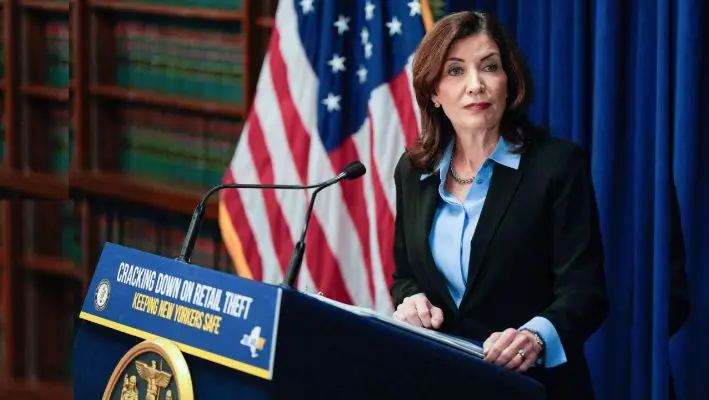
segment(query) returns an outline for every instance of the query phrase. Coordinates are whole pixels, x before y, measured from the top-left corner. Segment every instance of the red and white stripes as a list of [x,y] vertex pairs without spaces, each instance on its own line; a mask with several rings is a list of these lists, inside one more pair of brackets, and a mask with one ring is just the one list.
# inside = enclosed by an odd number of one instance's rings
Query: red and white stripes
[[[420,122],[411,84],[410,65],[390,82],[375,89],[369,101],[369,113],[362,126],[335,151],[326,152],[317,132],[318,82],[299,41],[297,22],[292,1],[280,3],[270,45],[259,79],[254,104],[224,180],[228,182],[305,184],[325,180],[337,174],[348,162],[358,159],[364,163],[368,172],[362,179],[344,182],[325,190],[318,195],[308,233],[305,259],[299,280],[299,288],[321,292],[333,299],[374,309],[383,313],[391,313],[392,305],[388,289],[393,269],[393,245],[395,191],[393,177],[394,167],[406,146],[412,144],[418,135]],[[230,251],[241,272],[248,270],[253,278],[272,283],[281,281],[290,255],[303,226],[309,197],[302,191],[221,191],[222,214],[220,222],[225,236],[235,233],[240,246],[233,246],[233,238],[225,238]]]

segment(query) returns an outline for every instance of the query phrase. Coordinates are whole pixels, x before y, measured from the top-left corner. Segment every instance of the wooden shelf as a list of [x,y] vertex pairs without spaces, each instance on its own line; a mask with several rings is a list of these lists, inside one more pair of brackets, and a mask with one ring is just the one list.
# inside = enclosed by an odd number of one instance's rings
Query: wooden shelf
[[26,84],[21,87],[20,91],[24,94],[32,97],[39,98],[47,100],[62,101],[69,101],[69,88],[60,88],[43,85],[30,84]]
[[89,0],[89,7],[96,9],[139,13],[184,18],[217,21],[239,21],[243,19],[243,14],[239,11],[211,9],[186,6],[177,6],[149,4],[143,4],[134,2],[109,0]]
[[83,277],[79,268],[79,266],[75,265],[73,262],[63,258],[36,254],[25,254],[22,263],[25,269],[31,271],[49,274],[55,276],[59,276],[72,279],[83,283]]
[[271,17],[260,17],[256,19],[256,25],[260,27],[265,28],[271,29],[274,28],[275,24],[275,18]]
[[[124,174],[113,172],[96,173],[80,171],[72,171],[69,178],[72,194],[84,194],[113,199],[118,199],[122,201],[148,206],[160,210],[165,210],[191,215],[205,193],[208,189],[178,189],[176,185],[170,185],[160,182],[154,182]],[[205,213],[205,218],[209,220],[216,220],[218,215],[217,205],[219,196],[213,195],[209,201]]]
[[184,99],[150,92],[105,85],[93,85],[89,88],[91,94],[102,97],[168,107],[184,110],[216,115],[231,117],[243,117],[245,113],[243,107],[225,103],[211,101],[193,100]]
[[62,383],[27,381],[10,381],[0,380],[0,398],[5,399],[23,399],[32,400],[36,399],[53,400],[67,399],[68,400],[73,398],[73,391],[71,383]]
[[0,192],[4,195],[18,195],[25,198],[56,199],[69,199],[68,181],[64,176],[49,173],[18,171],[2,168],[0,171]]
[[21,0],[19,4],[22,8],[37,10],[57,12],[64,12],[68,13],[70,8],[70,2],[65,2],[41,0]]

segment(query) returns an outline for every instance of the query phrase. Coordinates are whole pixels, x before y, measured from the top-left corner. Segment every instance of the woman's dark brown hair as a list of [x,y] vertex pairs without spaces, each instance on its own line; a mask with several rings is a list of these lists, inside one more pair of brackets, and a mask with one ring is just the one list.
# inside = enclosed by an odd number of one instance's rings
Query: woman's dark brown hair
[[421,111],[422,132],[416,144],[408,152],[412,165],[425,172],[431,172],[439,161],[448,142],[455,135],[452,125],[441,108],[434,108],[430,97],[435,93],[441,78],[446,57],[454,44],[461,39],[480,33],[488,34],[496,43],[500,50],[502,66],[507,76],[508,84],[507,102],[500,126],[501,135],[511,145],[511,150],[523,153],[535,135],[541,134],[541,130],[533,125],[526,114],[532,95],[532,80],[525,61],[515,44],[507,35],[499,23],[489,16],[480,12],[466,11],[451,14],[438,21],[422,40],[415,54],[413,65],[413,84],[418,105]]

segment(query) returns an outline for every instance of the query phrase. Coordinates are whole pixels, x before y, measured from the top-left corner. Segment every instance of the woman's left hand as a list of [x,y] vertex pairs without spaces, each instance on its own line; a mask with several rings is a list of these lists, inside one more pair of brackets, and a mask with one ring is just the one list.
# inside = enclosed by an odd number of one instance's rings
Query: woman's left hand
[[527,371],[534,363],[543,349],[541,345],[536,342],[534,334],[528,331],[510,328],[502,332],[495,332],[484,342],[483,347],[485,356],[484,360],[514,371],[523,372]]

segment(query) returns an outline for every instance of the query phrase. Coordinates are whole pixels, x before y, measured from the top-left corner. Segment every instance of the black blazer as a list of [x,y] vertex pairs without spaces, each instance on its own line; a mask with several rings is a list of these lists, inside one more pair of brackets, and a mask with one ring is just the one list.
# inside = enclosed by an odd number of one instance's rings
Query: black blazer
[[594,398],[583,345],[591,334],[598,329],[608,313],[602,244],[596,200],[587,162],[580,148],[572,142],[546,136],[531,144],[523,155],[517,170],[497,164],[472,242],[467,287],[458,310],[447,289],[445,279],[435,266],[428,239],[434,213],[439,198],[437,189],[440,182],[437,172],[421,181],[421,172],[412,166],[406,154],[401,157],[395,170],[396,198],[396,215],[394,248],[395,262],[391,292],[397,306],[405,297],[421,292],[425,293],[431,302],[443,310],[444,320],[442,331],[482,341],[494,332],[519,327],[535,316],[545,317],[556,327],[567,357],[567,363],[555,368],[533,368],[527,373],[545,385],[549,398],[568,399]]

